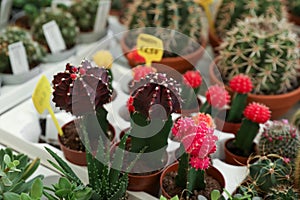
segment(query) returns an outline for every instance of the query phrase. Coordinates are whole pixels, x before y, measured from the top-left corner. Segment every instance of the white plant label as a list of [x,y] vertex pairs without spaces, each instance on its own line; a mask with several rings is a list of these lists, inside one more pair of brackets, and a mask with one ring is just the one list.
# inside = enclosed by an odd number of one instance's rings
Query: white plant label
[[1,1],[0,20],[0,24],[5,23],[7,22],[9,18],[9,14],[10,14],[13,1],[14,0],[3,0]]
[[8,45],[10,63],[11,65],[13,74],[19,74],[30,71],[29,70],[29,66],[25,49],[23,43],[22,41],[18,42]]
[[94,32],[100,32],[104,30],[105,29],[108,17],[111,4],[111,1],[109,0],[100,0],[98,4],[98,7],[95,21],[94,28]]
[[55,53],[66,49],[66,47],[65,42],[63,38],[60,30],[57,24],[54,20],[51,21],[43,25],[43,31],[49,47],[52,53]]

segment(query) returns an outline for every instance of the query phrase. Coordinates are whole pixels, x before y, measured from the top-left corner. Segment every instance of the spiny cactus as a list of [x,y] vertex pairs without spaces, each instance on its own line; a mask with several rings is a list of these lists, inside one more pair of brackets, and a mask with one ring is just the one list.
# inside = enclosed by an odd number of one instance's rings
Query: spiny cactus
[[[131,31],[126,40],[127,45],[131,48],[134,48],[137,36],[140,32],[139,30],[133,30],[133,29],[145,27],[161,27],[167,29],[145,29],[146,33],[151,34],[159,38],[163,41],[165,50],[164,57],[177,56],[176,54],[185,55],[194,51],[196,42],[201,42],[201,32],[202,28],[201,23],[201,8],[194,1],[178,0],[162,0],[158,1],[136,0],[130,6],[125,20],[128,27]],[[176,31],[178,31],[186,35],[188,37],[183,37]]]
[[58,8],[54,8],[52,9],[48,8],[41,11],[41,12],[38,18],[36,18],[32,25],[31,30],[31,31],[33,38],[41,44],[47,46],[47,42],[45,37],[44,34],[42,26],[47,23],[53,20],[56,22],[61,32],[63,38],[65,42],[67,49],[71,48],[72,47],[76,44],[77,34],[78,36],[79,30],[77,26],[76,27],[76,22],[72,15],[68,12]]
[[299,81],[296,79],[300,76],[299,67],[299,53],[297,36],[291,30],[291,25],[284,20],[279,21],[274,18],[253,17],[239,22],[236,27],[229,32],[220,47],[220,58],[218,62],[218,66],[224,81],[228,83],[235,75],[242,73],[247,75],[251,78],[253,85],[253,93],[258,94],[279,94],[291,91],[299,86]]
[[299,134],[295,127],[289,124],[287,120],[281,120],[279,121],[275,121],[267,123],[264,128],[258,145],[260,154],[263,155],[273,154],[277,154],[283,157],[289,158],[292,160],[296,159],[298,148],[299,150],[300,145],[300,141]]
[[22,41],[26,52],[28,63],[30,68],[32,68],[41,63],[42,59],[45,55],[45,49],[38,44],[38,43],[33,41],[30,36],[28,32],[26,30],[16,27],[6,27],[0,35],[0,72],[11,73],[12,73],[11,65],[10,63],[9,56],[8,45],[12,44],[16,42]]
[[259,156],[257,161],[249,165],[249,173],[248,177],[251,183],[254,184],[256,191],[257,191],[261,194],[265,195],[272,191],[272,188],[274,188],[280,185],[286,185],[291,186],[293,182],[292,173],[292,166],[289,162],[289,160],[284,158],[277,155],[274,155],[270,154],[266,156]]
[[31,162],[27,155],[21,154],[17,154],[13,153],[11,149],[8,148],[0,150],[0,171],[1,175],[0,180],[0,185],[1,189],[0,194],[0,199],[18,199],[19,195],[27,196],[26,193],[29,193],[34,182],[38,179],[43,178],[42,175],[34,177],[29,181],[27,180],[36,170],[41,160],[37,158]]
[[98,0],[77,0],[70,6],[69,11],[74,17],[81,32],[84,32],[93,31],[99,2]]
[[300,130],[300,109],[298,110],[294,113],[294,114],[292,118],[292,123],[298,130],[299,132]]
[[215,22],[216,32],[220,38],[224,38],[227,32],[235,26],[239,20],[243,20],[247,17],[265,15],[263,16],[271,17],[275,16],[279,20],[283,18],[286,14],[282,0],[266,0],[262,1],[252,0],[243,1],[237,0],[223,0],[218,9],[216,14],[216,18]]
[[274,188],[272,188],[270,192],[269,192],[265,198],[267,200],[297,200],[299,199],[299,195],[297,191],[291,186],[285,185],[279,185]]
[[288,9],[292,14],[296,16],[300,16],[300,1],[298,0],[289,0],[286,4]]

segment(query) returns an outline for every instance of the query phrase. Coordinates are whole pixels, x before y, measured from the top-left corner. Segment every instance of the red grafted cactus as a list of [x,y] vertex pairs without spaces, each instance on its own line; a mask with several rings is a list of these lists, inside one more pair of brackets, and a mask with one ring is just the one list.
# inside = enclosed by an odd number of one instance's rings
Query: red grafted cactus
[[144,57],[139,55],[137,49],[135,48],[133,49],[126,55],[128,59],[128,60],[132,60],[135,64],[136,65],[145,63],[145,61]]
[[157,70],[155,68],[141,65],[140,65],[138,66],[137,66],[133,68],[132,69],[133,80],[136,81],[141,81],[139,80],[143,78],[147,75],[151,73],[155,73]]
[[239,74],[235,76],[230,80],[229,85],[232,91],[235,92],[239,93],[244,94],[251,92],[253,88],[252,82],[249,76],[243,74]]
[[183,80],[186,85],[189,86],[194,89],[200,87],[202,83],[202,78],[200,72],[196,70],[189,70],[191,71],[187,71],[183,76]]
[[109,87],[109,80],[110,78],[106,69],[97,67],[93,67],[89,61],[84,60],[78,68],[68,63],[64,72],[61,72],[55,75],[52,82],[54,91],[53,92],[53,102],[61,109],[71,113],[77,116],[81,116],[90,113],[94,113],[98,108],[102,108],[104,104],[108,103],[111,99],[112,90]]
[[140,113],[144,116],[150,119],[150,116],[157,116],[155,117],[164,116],[168,118],[171,114],[180,110],[180,106],[181,100],[180,94],[177,82],[172,78],[167,78],[166,74],[158,73],[152,73],[143,78],[139,82],[135,82],[133,87],[138,89],[133,91],[131,95],[133,99],[132,106],[135,108],[134,111]]
[[254,122],[259,123],[263,123],[267,122],[270,118],[271,117],[271,113],[268,107],[262,104],[254,102],[252,102],[245,108],[244,112],[244,116],[248,119]]

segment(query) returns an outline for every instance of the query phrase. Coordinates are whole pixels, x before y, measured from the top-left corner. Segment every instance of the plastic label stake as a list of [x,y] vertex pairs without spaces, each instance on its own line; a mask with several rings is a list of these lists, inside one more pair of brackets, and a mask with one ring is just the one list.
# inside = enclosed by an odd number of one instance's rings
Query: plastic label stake
[[106,26],[108,17],[111,4],[111,1],[109,0],[100,0],[98,4],[98,7],[95,21],[94,28],[94,32],[100,32],[104,30]]
[[144,57],[146,61],[146,66],[148,66],[150,67],[153,61],[161,61],[163,54],[164,49],[163,48],[163,41],[158,38],[151,35],[145,34],[140,34],[137,39],[137,51],[139,55]]
[[195,2],[199,4],[201,6],[202,6],[205,12],[207,19],[208,19],[209,27],[212,33],[215,34],[215,31],[213,19],[210,9],[210,6],[213,2],[213,0],[195,0]]
[[60,136],[63,136],[63,132],[51,107],[50,102],[51,91],[51,87],[50,83],[46,77],[46,76],[43,75],[40,79],[36,87],[32,96],[32,99],[35,107],[39,114],[40,113],[41,114],[47,109],[51,116],[57,129]]
[[22,41],[21,41],[19,42],[18,42],[8,45],[9,54],[9,58],[12,69],[13,74],[21,74],[29,71],[29,66],[27,58],[27,55]]
[[61,33],[61,32],[56,22],[56,21],[53,20],[47,23],[42,26],[44,34],[45,37],[48,45],[52,53],[55,53],[66,49],[66,45]]
[[11,0],[3,0],[1,1],[0,2],[1,2],[0,9],[1,7],[0,12],[0,24],[6,23],[8,21],[11,10],[12,5],[13,1]]

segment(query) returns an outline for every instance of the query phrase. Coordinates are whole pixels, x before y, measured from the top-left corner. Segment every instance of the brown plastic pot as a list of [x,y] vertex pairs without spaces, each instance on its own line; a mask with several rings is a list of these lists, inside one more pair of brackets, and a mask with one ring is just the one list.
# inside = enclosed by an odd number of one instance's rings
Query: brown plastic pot
[[[225,158],[225,162],[232,165],[241,166],[246,166],[248,161],[249,157],[240,156],[235,154],[235,153],[230,151],[227,146],[228,146],[229,143],[232,143],[235,139],[236,138],[233,138],[226,140],[224,146]],[[257,146],[254,142],[254,146],[255,152],[254,150],[253,154],[256,154],[257,148]]]
[[[270,108],[271,112],[271,119],[277,119],[289,111],[289,109],[295,105],[300,99],[300,85],[299,87],[287,93],[275,95],[266,95],[252,94],[248,94],[248,103],[253,102],[258,102],[264,104]],[[209,72],[211,84],[215,84],[224,85],[216,75],[215,72],[216,63],[217,64],[219,59],[217,57],[211,64],[209,68]],[[225,85],[226,90],[231,94],[233,93],[229,87]]]
[[[162,195],[167,198],[170,199],[172,198],[165,190],[163,187],[163,180],[167,173],[172,172],[176,172],[178,169],[179,164],[180,163],[176,162],[166,168],[162,173],[160,179],[160,187]],[[206,171],[205,169],[205,173],[210,176],[217,180],[221,186],[221,188],[225,188],[225,181],[224,177],[220,171],[214,167],[212,166],[210,166]]]
[[[75,165],[85,166],[87,165],[86,156],[86,152],[74,150],[69,148],[62,144],[61,139],[61,137],[58,133],[58,141],[61,149],[66,159],[72,163],[77,164]],[[114,136],[112,141],[112,145],[113,145],[115,140],[115,136],[116,136],[114,127],[110,124],[109,125],[109,129],[112,133]],[[65,127],[72,123],[74,123],[74,120],[73,120],[62,126],[63,133],[65,128]]]
[[[205,50],[206,44],[206,40],[202,37],[201,43],[201,47],[192,53],[187,55],[175,57],[168,57],[164,58],[159,62],[154,62],[152,65],[157,68],[158,72],[168,73],[171,69],[160,67],[158,67],[163,65],[168,66],[174,69],[183,74],[184,73],[189,70],[192,70],[202,56]],[[128,63],[131,67],[135,67],[137,64],[135,61],[128,58],[127,55],[131,50],[127,45],[125,41],[126,36],[120,40],[122,50],[125,57],[128,61]]]
[[297,25],[300,25],[300,17],[295,15],[290,12],[288,14],[288,18],[290,22],[292,22]]
[[236,135],[236,134],[240,128],[241,124],[242,123],[235,123],[227,122],[222,119],[221,119],[218,117],[217,116],[214,120],[216,125],[216,128],[221,131],[227,133],[233,134]]

